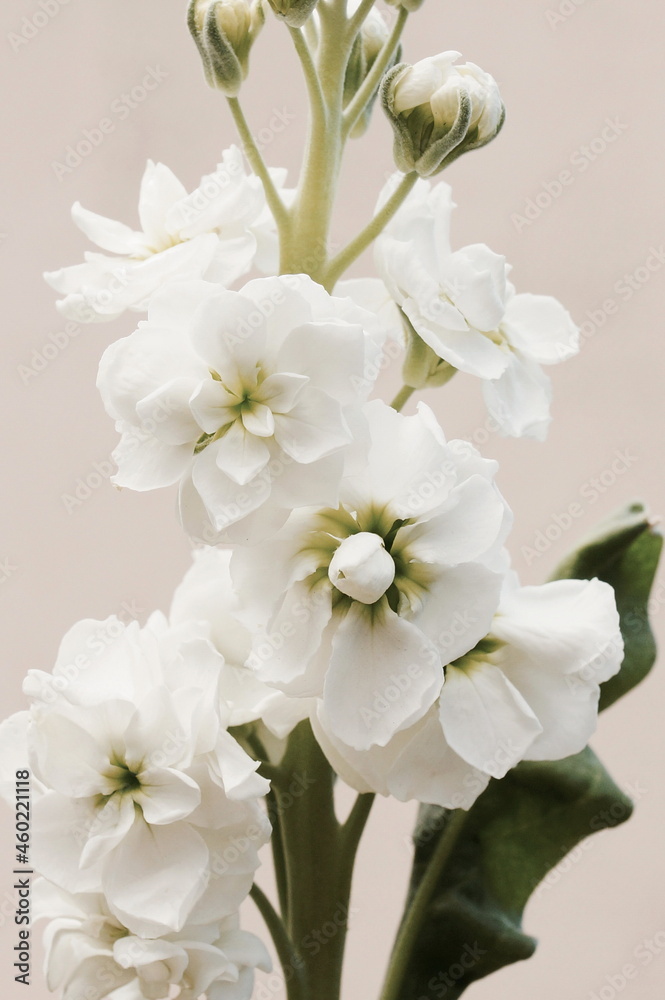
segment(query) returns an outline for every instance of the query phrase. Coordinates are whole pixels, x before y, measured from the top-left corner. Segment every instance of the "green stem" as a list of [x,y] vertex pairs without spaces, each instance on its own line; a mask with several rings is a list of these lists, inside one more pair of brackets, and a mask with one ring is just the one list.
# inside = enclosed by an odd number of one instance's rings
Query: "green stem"
[[325,274],[324,286],[331,291],[341,276],[370,245],[381,233],[400,207],[418,180],[418,174],[413,171],[404,176],[399,185],[385,204],[360,234],[353,240],[330,263]]
[[409,12],[402,7],[392,31],[384,44],[370,71],[344,112],[343,127],[343,137],[346,139],[359,119],[376,90],[393,57],[409,15]]
[[308,91],[313,115],[320,124],[325,120],[326,111],[325,100],[318,74],[309,45],[302,30],[297,28],[289,28],[290,32],[301,63]]
[[358,844],[370,809],[372,796],[360,796],[347,822],[343,826],[337,820],[334,803],[335,775],[314,737],[309,722],[304,721],[291,734],[281,766],[282,777],[277,779],[277,790],[280,795],[280,816],[287,870],[288,900],[288,933],[296,951],[307,955],[303,973],[308,1000],[339,1000],[353,868]]
[[[328,262],[328,237],[343,147],[341,131],[344,76],[351,46],[345,41],[346,12],[344,3],[336,6],[320,6],[320,38],[318,48],[318,68],[314,67],[310,51],[302,34],[298,46],[310,93],[310,116],[307,143],[298,191],[291,212],[292,223],[286,238],[282,239],[280,269],[282,273],[306,273],[319,282]],[[316,76],[316,87],[313,81],[313,72]]]
[[269,207],[281,232],[288,226],[289,219],[287,210],[282,201],[273,180],[257,146],[239,102],[237,98],[228,97],[227,101],[243,144],[244,151],[252,169],[262,182]]
[[342,837],[345,849],[345,853],[350,854],[355,858],[358,845],[375,799],[375,793],[359,794],[349,815],[342,827]]
[[271,845],[274,869],[280,909],[284,919],[288,919],[288,896],[286,862],[279,810],[279,805],[272,786],[267,795],[268,814],[272,825]]
[[303,969],[303,961],[294,948],[283,922],[268,898],[255,882],[250,893],[272,937],[284,975],[288,1000],[308,1000],[304,982]]
[[441,836],[432,857],[402,922],[392,954],[380,1000],[400,1000],[405,975],[412,957],[413,950],[426,919],[428,908],[442,874],[463,830],[468,814],[462,810],[457,810],[452,816]]
[[404,406],[415,392],[415,388],[404,384],[401,389],[390,404],[392,408],[399,412],[401,411]]

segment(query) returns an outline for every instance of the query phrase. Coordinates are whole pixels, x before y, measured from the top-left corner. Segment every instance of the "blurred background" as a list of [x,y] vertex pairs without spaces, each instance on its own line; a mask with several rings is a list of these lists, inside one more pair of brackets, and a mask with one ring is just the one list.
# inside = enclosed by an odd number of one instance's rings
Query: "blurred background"
[[[2,714],[23,708],[21,681],[28,668],[50,669],[62,634],[81,617],[146,617],[155,607],[167,610],[172,592],[189,563],[188,546],[175,519],[173,490],[142,495],[116,491],[108,482],[108,459],[117,438],[94,387],[98,360],[106,345],[133,330],[131,314],[113,323],[66,329],[41,272],[79,261],[88,244],[68,218],[72,202],[135,225],[138,187],[147,158],[164,161],[191,190],[236,137],[224,100],[205,86],[198,57],[184,25],[185,0],[14,0],[1,8],[3,181],[0,191],[0,267],[4,280],[0,414],[3,484],[0,530],[0,611],[3,639]],[[546,444],[499,439],[488,427],[478,384],[465,376],[426,396],[450,437],[466,437],[500,463],[499,484],[516,514],[510,549],[524,582],[542,582],[563,554],[603,517],[638,497],[657,515],[665,510],[663,466],[663,294],[665,287],[665,238],[662,44],[665,8],[654,0],[503,0],[427,0],[406,28],[404,57],[410,61],[453,48],[497,77],[509,112],[504,132],[489,148],[461,159],[446,172],[455,196],[454,246],[481,241],[509,258],[518,290],[554,294],[584,327],[584,348],[579,358],[550,371],[554,381],[553,425]],[[662,669],[604,715],[593,745],[617,781],[638,801],[635,816],[625,827],[596,836],[539,891],[526,910],[525,929],[541,940],[535,957],[471,987],[469,1000],[612,1000],[622,965],[639,964],[639,975],[620,990],[625,1000],[661,1000],[665,973],[665,856],[663,852],[665,729],[662,725],[665,675]],[[409,835],[416,809],[381,800],[372,816],[360,854],[352,911],[344,1000],[376,997],[403,901],[410,863]],[[256,45],[242,103],[271,165],[285,165],[296,178],[306,121],[303,87],[287,33],[273,22]],[[333,238],[342,242],[371,214],[377,191],[392,168],[390,128],[378,109],[370,133],[349,148]],[[0,852],[0,967],[12,982],[12,843],[6,810]],[[106,118],[113,126],[79,163],[66,152]],[[665,584],[660,580],[654,603],[656,631],[665,638]],[[565,531],[552,528],[575,502],[582,511]],[[31,1000],[49,997],[39,968],[35,968]],[[530,550],[547,528],[554,541],[535,557]],[[652,962],[637,963],[636,952],[655,939]],[[247,905],[247,925],[264,931],[252,906]],[[386,375],[389,390],[399,382],[398,366]],[[160,82],[150,92],[141,86],[148,73]]]

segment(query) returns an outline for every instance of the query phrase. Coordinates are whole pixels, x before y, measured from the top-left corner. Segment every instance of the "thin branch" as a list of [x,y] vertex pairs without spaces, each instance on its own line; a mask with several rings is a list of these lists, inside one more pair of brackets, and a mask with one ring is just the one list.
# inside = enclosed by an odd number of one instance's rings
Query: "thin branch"
[[397,394],[391,403],[390,406],[398,412],[400,412],[404,406],[415,392],[415,388],[407,385],[403,385],[401,390]]
[[227,100],[242,142],[245,154],[254,172],[261,180],[264,188],[268,204],[278,226],[281,229],[287,225],[289,221],[288,212],[280,197],[273,180],[257,146],[239,102],[237,98],[229,97]]
[[301,29],[295,28],[289,28],[290,32],[303,69],[313,114],[317,117],[319,121],[324,120],[326,116],[326,103],[318,73],[312,55],[309,45]]
[[328,289],[332,289],[341,276],[347,269],[380,234],[397,211],[412,189],[418,179],[418,174],[413,171],[404,176],[401,182],[388,200],[363,231],[353,240],[331,261],[325,276],[325,285]]
[[[307,1000],[303,972],[304,964],[302,959],[296,951],[281,918],[268,898],[255,882],[250,892],[251,897],[256,905],[272,937],[285,977],[289,1000]],[[287,975],[287,969],[292,969],[293,975]]]
[[345,852],[350,852],[354,858],[359,842],[367,822],[375,797],[374,793],[358,794],[350,814],[340,830]]

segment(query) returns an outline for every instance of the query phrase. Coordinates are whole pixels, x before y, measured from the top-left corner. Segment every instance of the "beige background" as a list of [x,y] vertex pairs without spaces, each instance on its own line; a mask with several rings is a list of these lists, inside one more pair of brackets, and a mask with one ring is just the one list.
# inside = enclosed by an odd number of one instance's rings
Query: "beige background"
[[[10,565],[0,586],[4,661],[3,708],[6,713],[22,707],[21,678],[29,667],[50,668],[60,637],[75,620],[134,609],[164,608],[189,559],[169,491],[145,495],[116,492],[105,482],[69,514],[61,498],[107,459],[116,439],[93,385],[103,346],[132,330],[132,319],[84,328],[40,373],[22,380],[21,371],[63,326],[40,272],[78,261],[86,244],[67,215],[72,201],[134,223],[138,185],[147,156],[167,162],[190,188],[234,138],[224,102],[204,85],[196,52],[183,27],[184,0],[43,0],[52,15],[25,45],[9,38],[40,10],[37,0],[16,0],[2,6],[4,179],[0,193],[0,264],[5,282],[1,380],[3,500],[0,558]],[[497,76],[508,108],[506,130],[489,149],[459,161],[449,172],[458,205],[453,233],[457,245],[481,240],[509,257],[518,289],[556,294],[581,322],[594,314],[582,357],[555,371],[554,425],[545,446],[487,435],[478,386],[462,378],[430,398],[449,436],[470,436],[501,463],[500,483],[517,516],[510,547],[525,581],[542,581],[563,552],[601,517],[633,497],[645,498],[655,512],[663,512],[663,269],[655,270],[630,297],[616,285],[643,265],[665,239],[663,202],[664,116],[662,57],[665,8],[655,0],[427,0],[406,31],[406,56],[411,60],[453,47]],[[665,674],[660,672],[604,716],[595,745],[616,778],[640,797],[635,818],[620,830],[600,835],[527,909],[526,929],[542,939],[536,957],[470,989],[471,1000],[584,1000],[615,996],[607,980],[631,962],[640,972],[621,992],[625,1000],[660,1000],[665,980],[665,952],[641,967],[634,950],[665,930],[665,891],[663,771]],[[414,809],[381,801],[366,834],[357,881],[345,1000],[375,997],[403,894],[409,863],[408,834]],[[265,149],[268,160],[296,171],[305,121],[299,76],[283,33],[273,24],[257,46],[243,100],[257,132],[279,109],[294,119]],[[370,136],[351,148],[339,210],[336,238],[351,235],[358,220],[369,218],[379,184],[391,166],[389,129],[378,113]],[[12,838],[3,812],[5,837],[0,847],[0,963],[10,976]],[[527,565],[520,551],[573,502],[580,502],[584,513],[542,557]],[[52,165],[106,116],[115,128],[75,170],[58,180]],[[153,67],[167,74],[162,84],[122,121],[110,108]],[[513,218],[565,169],[573,179],[528,226]],[[617,450],[630,452],[629,466],[592,504],[587,498],[591,479],[610,469]],[[580,150],[602,134],[608,119],[617,122],[615,139],[581,170]],[[661,588],[654,623],[663,638],[665,590]],[[41,1000],[48,995],[38,971],[29,996]],[[618,305],[612,316],[602,313],[609,298]]]

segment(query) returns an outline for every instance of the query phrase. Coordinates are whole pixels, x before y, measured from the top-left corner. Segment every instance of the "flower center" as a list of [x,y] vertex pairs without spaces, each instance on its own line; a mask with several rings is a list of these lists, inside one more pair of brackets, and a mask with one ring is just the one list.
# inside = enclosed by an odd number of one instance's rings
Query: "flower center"
[[124,760],[115,758],[111,762],[111,766],[106,776],[110,783],[109,794],[131,794],[141,789],[141,782],[137,773],[129,768],[127,764]]
[[373,604],[381,598],[391,586],[395,578],[396,569],[394,560],[385,547],[383,538],[371,532],[359,532],[344,539],[336,550],[329,565],[328,576],[333,585],[342,593],[364,604]]

